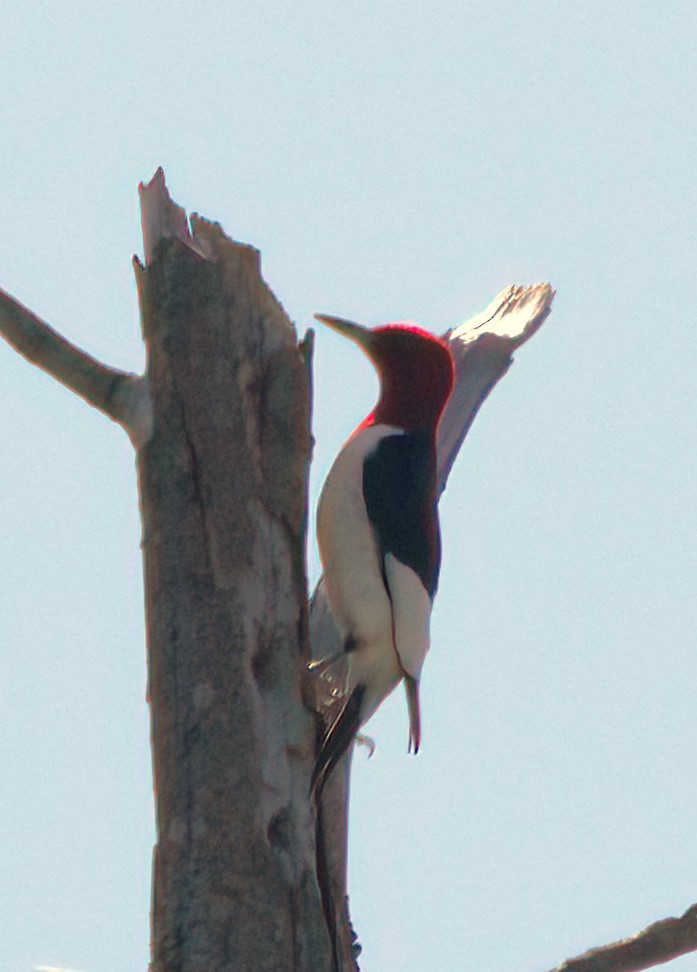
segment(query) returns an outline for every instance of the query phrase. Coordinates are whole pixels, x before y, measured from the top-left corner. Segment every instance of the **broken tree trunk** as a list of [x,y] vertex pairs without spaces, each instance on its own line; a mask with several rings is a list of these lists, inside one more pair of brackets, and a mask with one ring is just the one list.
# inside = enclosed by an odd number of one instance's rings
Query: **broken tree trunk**
[[11,297],[0,292],[0,332],[20,352],[125,427],[137,451],[145,582],[149,687],[157,832],[153,869],[151,972],[330,972],[331,948],[315,872],[314,811],[308,795],[315,749],[316,719],[302,693],[308,651],[308,613],[304,558],[310,437],[310,342],[298,343],[294,328],[260,276],[258,251],[227,239],[217,224],[193,218],[191,233],[184,212],[171,202],[161,170],[141,192],[146,264],[135,263],[147,360],[146,375],[136,376],[108,368],[70,344]]
[[160,173],[142,192],[147,265],[136,264],[152,409],[152,434],[138,453],[148,636],[149,680],[158,840],[154,857],[152,920],[152,972],[202,972],[248,969],[263,972],[329,969],[329,944],[315,875],[313,811],[307,796],[315,735],[314,721],[303,701],[301,680],[308,649],[304,553],[310,438],[309,345],[299,346],[291,323],[260,277],[258,251],[228,240],[217,225],[193,217],[190,236],[183,212],[173,207]]

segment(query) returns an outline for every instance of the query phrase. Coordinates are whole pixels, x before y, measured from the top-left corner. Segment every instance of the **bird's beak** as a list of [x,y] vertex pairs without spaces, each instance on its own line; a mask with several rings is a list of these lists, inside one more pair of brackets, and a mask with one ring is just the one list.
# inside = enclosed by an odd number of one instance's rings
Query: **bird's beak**
[[373,342],[373,334],[371,330],[354,322],[340,318],[322,314],[314,314],[315,319],[327,325],[339,333],[358,344],[368,352]]

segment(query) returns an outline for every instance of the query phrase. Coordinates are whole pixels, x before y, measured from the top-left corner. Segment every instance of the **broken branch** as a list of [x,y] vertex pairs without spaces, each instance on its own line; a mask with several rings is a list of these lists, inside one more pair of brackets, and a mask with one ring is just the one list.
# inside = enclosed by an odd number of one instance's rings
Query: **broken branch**
[[0,333],[25,359],[41,368],[93,406],[124,427],[136,446],[141,445],[150,434],[150,411],[147,384],[144,378],[106,366],[72,344],[5,291],[0,288]]
[[690,907],[681,917],[665,919],[654,923],[632,937],[601,947],[592,949],[577,957],[566,961],[551,972],[639,972],[665,963],[697,949],[697,904]]

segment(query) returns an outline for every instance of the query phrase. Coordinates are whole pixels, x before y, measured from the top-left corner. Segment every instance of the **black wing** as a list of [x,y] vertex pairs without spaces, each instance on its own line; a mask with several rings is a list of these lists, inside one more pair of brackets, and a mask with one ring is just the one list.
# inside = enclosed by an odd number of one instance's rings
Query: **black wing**
[[382,563],[389,552],[417,574],[432,601],[437,588],[441,557],[440,536],[435,490],[436,476],[436,460],[435,445],[430,435],[407,433],[384,437],[364,462],[363,491],[367,512],[381,551]]

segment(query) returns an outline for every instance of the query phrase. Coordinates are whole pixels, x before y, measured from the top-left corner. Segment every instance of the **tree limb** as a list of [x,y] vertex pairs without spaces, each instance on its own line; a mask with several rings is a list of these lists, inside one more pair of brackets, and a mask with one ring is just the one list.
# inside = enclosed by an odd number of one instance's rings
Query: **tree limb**
[[151,424],[147,383],[144,378],[105,366],[69,342],[24,306],[0,288],[0,334],[27,360],[41,368],[93,406],[124,427],[136,446],[140,445],[149,437]]
[[455,386],[438,426],[437,441],[439,494],[445,489],[450,472],[463,442],[480,407],[495,385],[506,373],[512,363],[512,353],[535,334],[550,313],[555,292],[547,282],[526,286],[512,285],[500,292],[480,314],[451,329],[442,336],[449,346],[455,362]]
[[566,961],[550,972],[639,972],[668,962],[692,951],[697,951],[697,904],[690,907],[681,917],[665,919],[654,923],[634,936],[606,946],[592,949],[577,957]]

